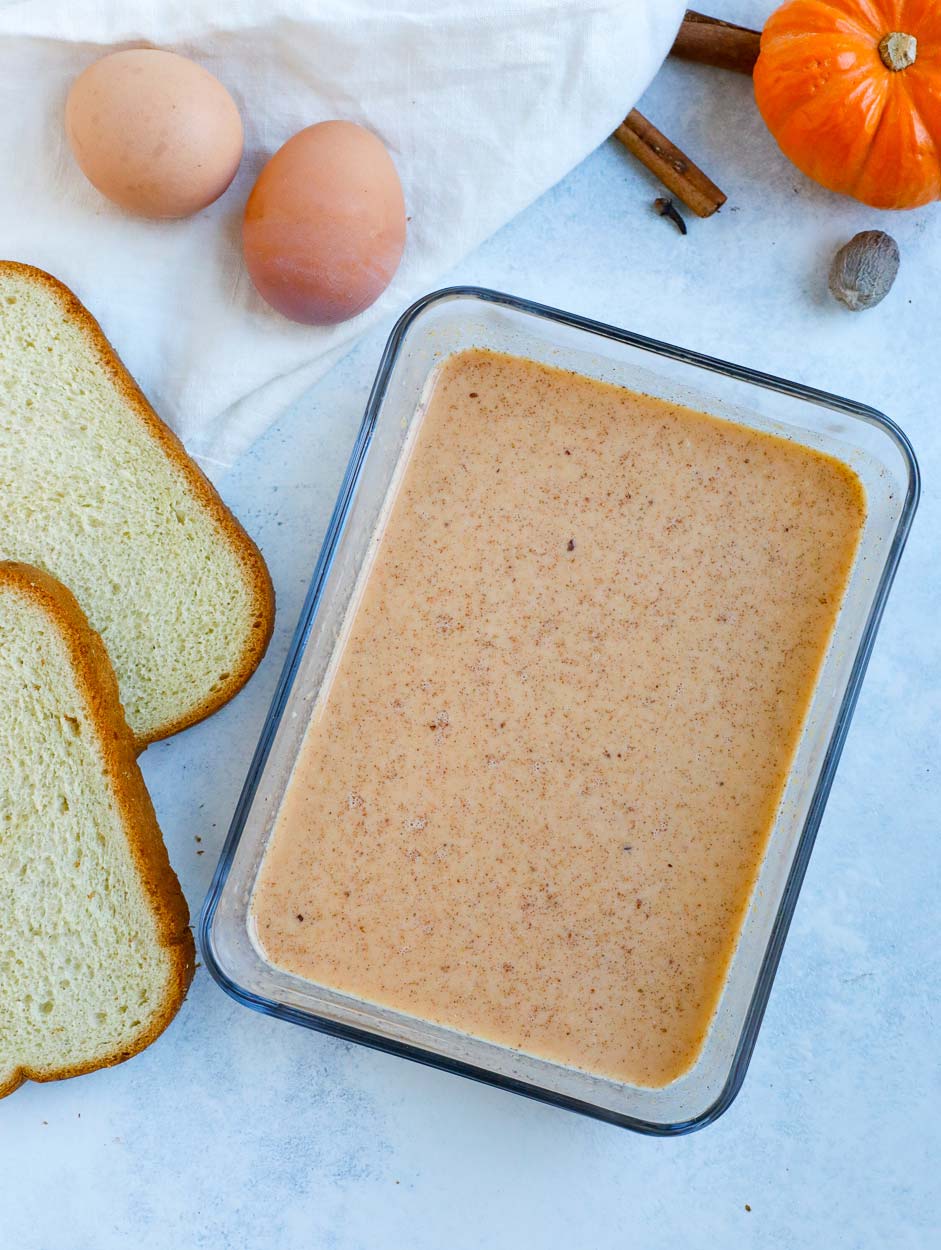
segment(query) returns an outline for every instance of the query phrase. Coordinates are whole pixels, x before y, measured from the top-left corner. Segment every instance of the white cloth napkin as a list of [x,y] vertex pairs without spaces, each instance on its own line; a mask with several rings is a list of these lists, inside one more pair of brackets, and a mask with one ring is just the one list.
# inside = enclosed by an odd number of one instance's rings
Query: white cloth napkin
[[[89,307],[162,416],[173,425],[210,474],[218,474],[295,399],[323,374],[372,320],[401,310],[466,253],[565,174],[607,136],[640,96],[668,50],[684,9],[682,0],[41,0],[0,3],[0,255],[45,267],[72,287]],[[394,282],[376,305],[350,322],[331,328],[301,327],[281,318],[255,294],[240,258],[240,220],[246,196],[263,163],[287,138],[308,124],[331,118],[353,119],[375,131],[389,146],[403,182],[410,221],[405,257]],[[245,156],[235,182],[216,204],[188,220],[160,223],[133,218],[104,200],[84,179],[68,151],[61,115],[68,86],[82,69],[109,50],[149,43],[191,56],[216,74],[235,96],[246,128]]]

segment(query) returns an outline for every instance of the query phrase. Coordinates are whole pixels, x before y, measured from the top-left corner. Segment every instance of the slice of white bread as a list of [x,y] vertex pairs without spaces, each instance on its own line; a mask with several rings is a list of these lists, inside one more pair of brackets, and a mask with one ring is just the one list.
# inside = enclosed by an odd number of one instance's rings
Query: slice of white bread
[[157,1037],[178,1010],[194,972],[194,947],[186,903],[170,863],[136,759],[134,739],[121,710],[116,679],[104,648],[70,592],[42,571],[21,563],[0,563],[0,1097],[27,1079],[50,1081],[114,1064],[140,1051]]
[[93,627],[102,635],[116,673],[126,716],[140,748],[210,715],[241,688],[262,657],[272,630],[274,602],[270,578],[261,555],[169,428],[158,418],[109,345],[96,321],[66,287],[38,268],[0,260],[0,558],[26,561],[51,573],[72,590]]

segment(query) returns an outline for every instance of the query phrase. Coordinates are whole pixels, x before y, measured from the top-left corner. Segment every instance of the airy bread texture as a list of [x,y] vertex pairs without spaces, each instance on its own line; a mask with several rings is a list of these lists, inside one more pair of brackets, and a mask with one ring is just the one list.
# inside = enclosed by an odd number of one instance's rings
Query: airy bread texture
[[0,562],[0,1047],[0,1097],[27,1079],[52,1080],[114,1064],[140,1051],[158,1036],[179,1008],[194,972],[194,947],[186,903],[170,864],[135,756],[135,741],[122,713],[116,680],[104,648],[69,591],[41,570],[11,562]]
[[42,270],[0,260],[0,557],[24,561],[46,570],[70,588],[105,644],[116,672],[125,713],[140,748],[210,715],[241,688],[261,659],[272,631],[275,598],[262,556],[170,430],[157,417],[85,308],[67,288]]

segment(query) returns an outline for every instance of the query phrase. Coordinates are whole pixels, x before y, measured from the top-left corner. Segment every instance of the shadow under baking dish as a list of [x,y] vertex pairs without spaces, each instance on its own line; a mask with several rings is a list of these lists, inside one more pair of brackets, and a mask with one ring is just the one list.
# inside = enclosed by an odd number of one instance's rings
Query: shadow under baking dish
[[[425,297],[401,318],[386,348],[289,655],[201,918],[200,941],[205,962],[218,982],[237,999],[257,1009],[646,1132],[671,1135],[703,1126],[728,1108],[743,1079],[881,613],[917,502],[918,469],[905,436],[883,415],[858,404],[494,292],[460,288]],[[835,457],[856,472],[866,491],[868,508],[859,549],[713,1022],[698,1058],[689,1071],[662,1089],[644,1088],[576,1069],[328,989],[271,965],[253,940],[250,910],[254,884],[298,753],[408,439],[435,368],[446,356],[475,346],[554,365],[781,436]]]

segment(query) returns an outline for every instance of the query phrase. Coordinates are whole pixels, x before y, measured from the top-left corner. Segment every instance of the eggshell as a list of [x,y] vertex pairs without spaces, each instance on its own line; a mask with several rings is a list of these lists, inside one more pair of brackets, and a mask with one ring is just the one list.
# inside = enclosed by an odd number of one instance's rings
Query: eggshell
[[91,65],[74,82],[68,96],[65,117],[68,140],[81,170],[102,194],[129,211],[151,218],[177,218],[199,211],[219,197],[232,181],[241,159],[243,143],[242,123],[235,102],[222,84],[201,65],[173,53],[149,48],[114,52]]
[[295,321],[315,325],[332,325],[354,316],[374,302],[394,276],[403,252],[406,224],[404,199],[399,177],[388,151],[375,135],[353,122],[331,121],[310,126],[289,139],[264,166],[247,201],[243,226],[244,255],[249,272],[258,291],[274,308]]

